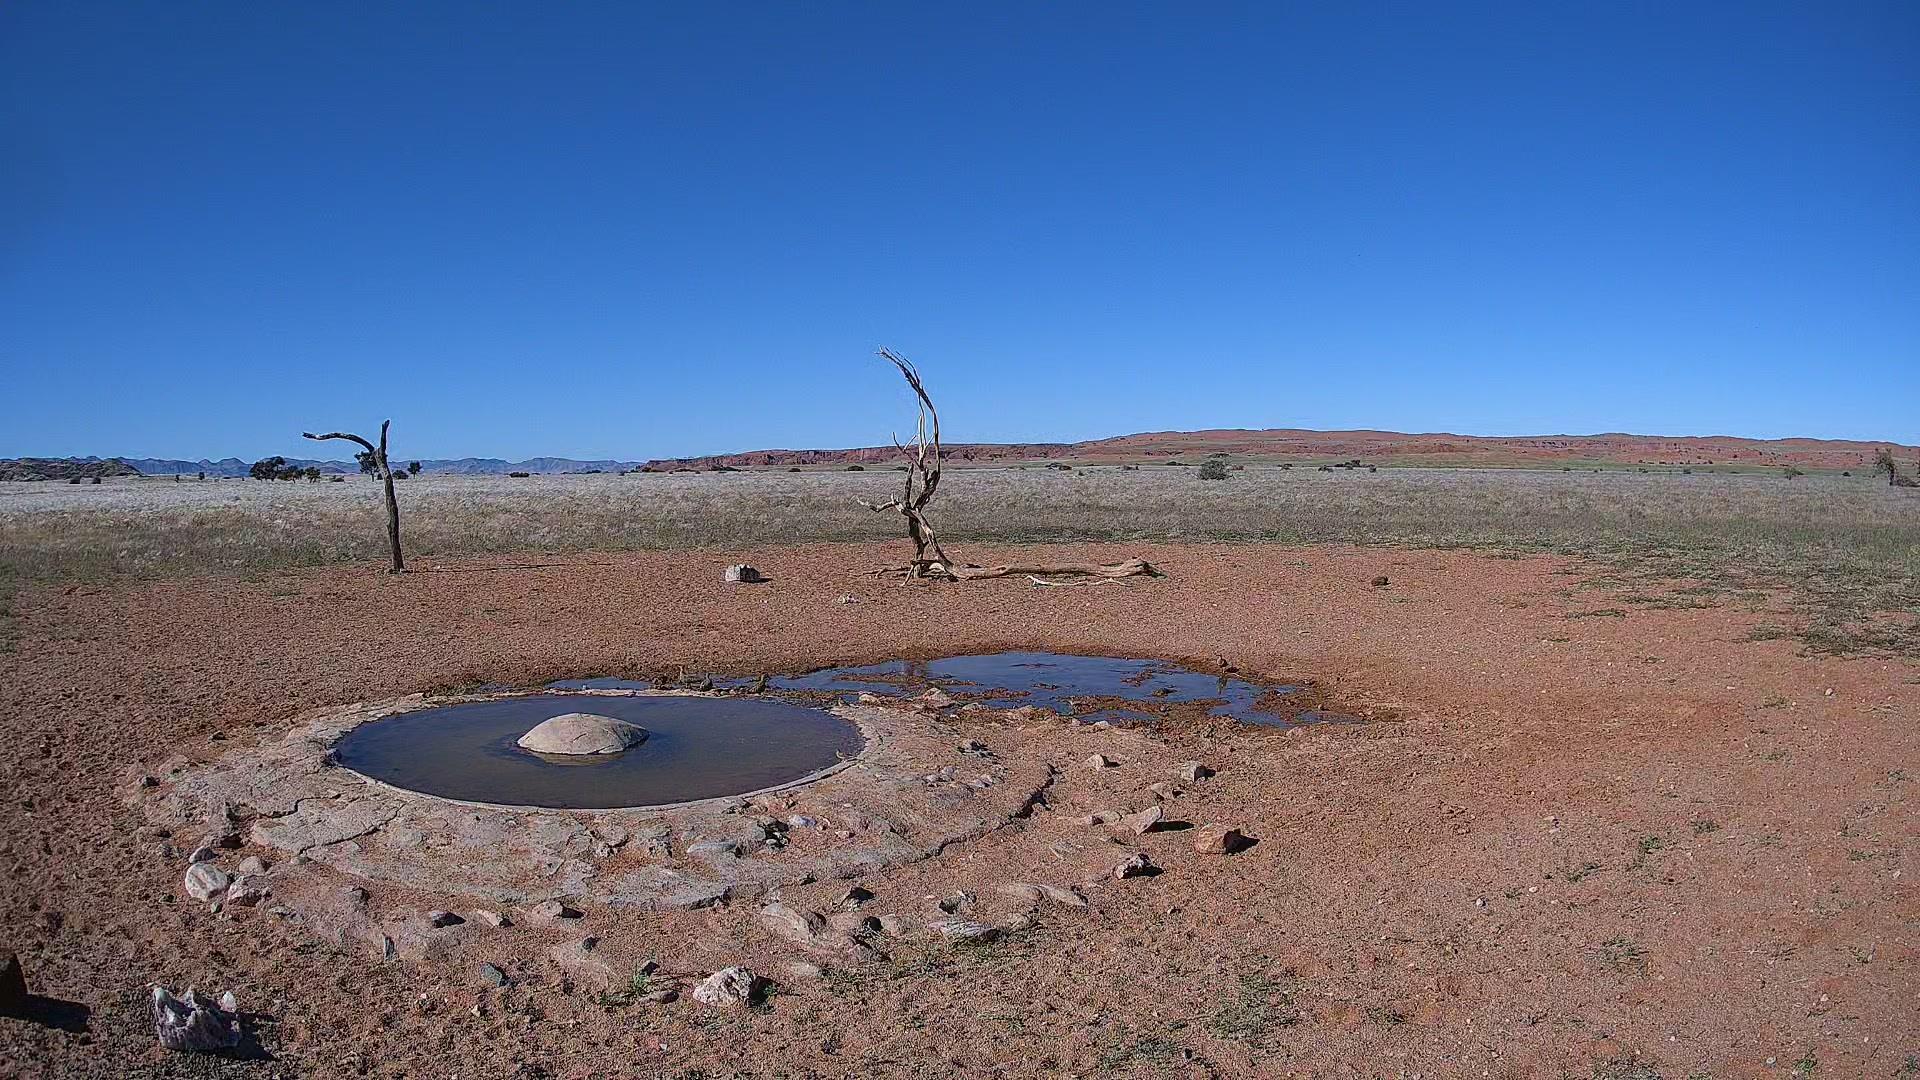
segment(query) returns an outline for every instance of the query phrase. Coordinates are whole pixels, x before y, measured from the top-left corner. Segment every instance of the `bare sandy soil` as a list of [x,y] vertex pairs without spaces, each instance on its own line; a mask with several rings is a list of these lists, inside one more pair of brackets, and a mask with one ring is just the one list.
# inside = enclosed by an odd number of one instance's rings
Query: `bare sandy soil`
[[[1920,1073],[1920,899],[1906,870],[1920,804],[1920,665],[1905,659],[1806,657],[1794,640],[1748,640],[1755,626],[1793,622],[1785,608],[1608,606],[1556,558],[1241,545],[1073,547],[1071,557],[1144,555],[1170,576],[1121,587],[1039,589],[1017,580],[911,587],[855,573],[899,558],[892,545],[578,556],[473,562],[397,578],[340,567],[233,581],[27,588],[12,603],[20,623],[0,671],[0,948],[19,951],[35,1001],[33,1020],[0,1019],[0,1074],[24,1076],[1314,1076],[1891,1077]],[[1042,811],[930,860],[865,878],[873,912],[937,919],[934,899],[967,888],[993,920],[1023,909],[996,887],[1019,879],[1085,887],[1089,910],[1039,909],[1033,926],[985,948],[955,947],[920,935],[886,941],[885,956],[804,980],[781,966],[802,957],[755,922],[752,903],[657,915],[587,910],[584,925],[622,965],[658,959],[662,984],[745,962],[777,983],[760,1008],[602,1003],[542,959],[568,932],[525,924],[468,939],[442,961],[381,960],[327,943],[262,906],[214,914],[182,893],[184,867],[123,795],[130,779],[176,755],[208,760],[280,735],[302,710],[477,683],[688,670],[734,674],[1013,648],[1187,658],[1316,683],[1330,704],[1372,722],[1289,731],[1176,726],[1151,738],[1063,726],[985,734],[983,740],[1060,768]],[[154,1043],[142,995],[153,982],[233,990],[254,1018],[267,1060],[231,1061],[168,1053]],[[1199,854],[1181,831],[1111,838],[1077,819],[1095,808],[1137,809],[1194,757],[1219,770],[1167,803],[1183,820],[1237,824],[1259,843],[1232,857]],[[1138,848],[1165,872],[1122,882],[1094,875]],[[723,587],[719,568],[744,556],[774,579],[764,587]],[[386,909],[442,907],[448,897],[384,890],[369,901]],[[787,889],[788,903],[822,911],[846,883]],[[981,546],[964,552],[977,561],[1070,552]],[[483,960],[514,979],[504,992],[476,981]],[[1096,774],[1079,763],[1097,750],[1121,763]]]

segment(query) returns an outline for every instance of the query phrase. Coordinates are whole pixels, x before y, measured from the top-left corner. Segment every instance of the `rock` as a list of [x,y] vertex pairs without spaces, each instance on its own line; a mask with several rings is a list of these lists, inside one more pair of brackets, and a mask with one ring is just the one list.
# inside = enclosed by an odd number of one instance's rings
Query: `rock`
[[428,913],[427,918],[430,925],[436,928],[443,928],[459,925],[467,921],[462,917],[449,911],[441,910],[435,910]]
[[211,862],[217,858],[217,851],[211,846],[203,845],[196,848],[189,856],[188,860],[190,864],[196,864],[204,862]]
[[896,914],[888,914],[878,917],[877,921],[882,932],[895,937],[903,936],[909,932],[910,926],[904,918]]
[[603,993],[610,990],[620,982],[611,965],[596,952],[600,940],[594,936],[557,944],[548,949],[546,955],[577,987],[595,993]]
[[945,708],[954,704],[954,699],[943,690],[938,687],[932,687],[916,697],[914,701],[923,707],[936,709]]
[[1144,834],[1155,831],[1162,827],[1165,819],[1164,812],[1160,806],[1154,805],[1135,813],[1122,817],[1122,823],[1137,834]]
[[230,850],[239,848],[241,844],[241,837],[237,831],[229,829],[210,834],[202,838],[200,845]]
[[28,994],[21,964],[16,954],[9,952],[0,957],[0,1015],[22,1017],[26,1013]]
[[800,910],[780,902],[773,902],[762,907],[758,914],[759,921],[772,933],[794,944],[810,949],[822,947],[828,935],[826,920],[818,913]]
[[529,921],[536,925],[546,925],[563,920],[576,920],[581,918],[581,912],[556,899],[543,902],[527,910]]
[[969,892],[962,890],[949,895],[938,902],[938,906],[941,911],[951,915],[971,908],[975,902],[975,896]]
[[879,932],[882,928],[878,919],[855,912],[842,911],[828,917],[827,923],[835,929],[849,935]]
[[749,1003],[760,979],[749,969],[741,966],[733,966],[714,972],[700,983],[693,992],[694,999],[711,1007],[724,1008],[738,1007]]
[[642,1002],[656,1005],[670,1003],[678,999],[678,991],[673,988],[663,988],[663,989],[647,993],[640,998]]
[[1088,758],[1084,763],[1086,768],[1093,770],[1100,770],[1115,767],[1115,763],[1103,754],[1096,753]]
[[631,838],[631,834],[628,829],[617,824],[603,823],[594,826],[591,831],[593,836],[608,848],[618,848],[626,844]]
[[475,920],[493,928],[505,928],[513,925],[510,918],[498,912],[484,909],[477,909],[471,913]]
[[823,969],[815,964],[803,961],[793,961],[785,964],[784,969],[793,977],[797,979],[820,979],[824,974]]
[[1378,575],[1371,580],[1374,587],[1387,587],[1390,583],[1390,579],[1385,575]]
[[1215,771],[1208,766],[1198,761],[1186,761],[1179,765],[1179,778],[1188,783],[1195,783],[1215,775]]
[[1159,782],[1149,786],[1149,791],[1159,801],[1170,801],[1178,797],[1180,792],[1171,782]]
[[723,579],[725,583],[760,583],[766,580],[762,574],[755,567],[745,564],[735,564],[727,567],[724,572]]
[[998,929],[1004,934],[1019,934],[1031,929],[1038,924],[1034,918],[1026,914],[1020,914],[1001,921],[998,925]]
[[937,931],[948,940],[965,944],[982,944],[993,941],[1000,934],[999,928],[965,919],[951,918],[929,923],[929,928]]
[[555,716],[535,726],[517,740],[517,746],[536,753],[560,755],[589,755],[618,753],[645,740],[647,736],[646,729],[626,721],[602,715],[576,712]]
[[999,889],[1004,894],[1032,903],[1049,902],[1068,907],[1084,909],[1089,905],[1086,898],[1075,890],[1051,885],[1017,882],[1003,885]]
[[1117,811],[1109,810],[1102,810],[1094,812],[1079,819],[1081,824],[1087,826],[1095,826],[1112,824],[1121,820],[1121,816]]
[[788,817],[786,823],[789,829],[817,829],[821,828],[819,821],[811,816],[795,814]]
[[1128,859],[1115,867],[1111,873],[1116,880],[1149,875],[1154,872],[1155,868],[1145,853],[1136,853]]
[[1247,845],[1248,840],[1238,829],[1217,823],[1210,823],[1197,830],[1192,847],[1196,852],[1216,854],[1230,854],[1239,851]]
[[197,862],[190,866],[185,877],[185,889],[194,899],[209,902],[224,894],[232,882],[229,875],[210,862]]
[[510,980],[501,969],[490,963],[481,963],[476,970],[476,975],[483,984],[496,988],[504,988],[510,985]]
[[356,907],[365,905],[369,897],[367,890],[359,886],[347,886],[341,890],[341,895],[351,905]]
[[956,746],[960,753],[974,755],[985,755],[988,751],[988,747],[982,741],[970,739]]
[[240,861],[237,868],[238,873],[242,875],[257,875],[266,873],[269,868],[269,864],[259,856],[248,856]]
[[240,876],[232,879],[224,895],[225,901],[228,905],[250,907],[256,905],[269,895],[269,890],[257,883],[251,876]]
[[230,992],[217,1002],[190,988],[181,997],[176,997],[158,985],[152,987],[149,995],[150,1011],[157,1037],[162,1046],[173,1051],[217,1052],[237,1046],[241,1037],[237,1005]]
[[874,893],[862,887],[856,885],[850,887],[840,895],[836,902],[838,907],[844,911],[854,911],[874,899]]

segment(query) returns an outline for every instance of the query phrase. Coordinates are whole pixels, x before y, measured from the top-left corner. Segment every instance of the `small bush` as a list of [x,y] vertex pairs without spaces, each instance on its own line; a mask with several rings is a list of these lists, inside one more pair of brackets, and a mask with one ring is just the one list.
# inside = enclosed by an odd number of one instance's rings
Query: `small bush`
[[1225,461],[1218,459],[1209,459],[1200,466],[1196,475],[1202,480],[1223,480],[1228,478],[1228,469]]

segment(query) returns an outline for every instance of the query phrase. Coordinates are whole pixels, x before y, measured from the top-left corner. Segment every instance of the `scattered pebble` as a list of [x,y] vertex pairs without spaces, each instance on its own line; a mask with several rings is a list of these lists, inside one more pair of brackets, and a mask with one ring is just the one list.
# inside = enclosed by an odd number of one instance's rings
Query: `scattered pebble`
[[1137,853],[1114,868],[1111,875],[1116,879],[1124,879],[1148,875],[1156,869],[1149,858],[1145,853]]
[[747,967],[733,966],[716,971],[700,983],[693,992],[694,999],[711,1007],[726,1008],[738,1007],[748,1003],[759,981],[757,976]]

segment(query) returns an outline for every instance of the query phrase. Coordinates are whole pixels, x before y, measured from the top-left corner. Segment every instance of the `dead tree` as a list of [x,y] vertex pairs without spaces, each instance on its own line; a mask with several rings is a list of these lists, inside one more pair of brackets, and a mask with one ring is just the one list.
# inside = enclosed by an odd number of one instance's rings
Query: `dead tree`
[[1883,472],[1887,475],[1890,486],[1901,487],[1920,487],[1920,482],[1901,473],[1891,451],[1885,447],[1876,451],[1873,466],[1874,475]]
[[305,438],[316,441],[345,440],[359,444],[370,454],[384,486],[384,495],[387,514],[387,530],[392,562],[390,573],[396,574],[405,573],[400,536],[399,514],[392,471],[387,454],[389,419],[382,422],[378,447],[360,435],[344,432],[335,432],[323,434],[303,433]]
[[1144,560],[1134,559],[1114,564],[1009,565],[985,568],[970,564],[955,565],[941,547],[925,510],[938,488],[942,473],[940,420],[915,364],[890,349],[880,348],[877,354],[897,368],[915,394],[917,413],[916,435],[912,448],[903,446],[895,435],[893,443],[907,461],[903,495],[881,504],[862,502],[871,512],[898,512],[905,519],[908,536],[915,546],[912,561],[903,567],[881,568],[876,574],[954,581],[1028,575],[1038,584],[1060,584],[1064,582],[1044,581],[1034,575],[1098,580],[1140,576],[1159,576],[1159,572]]

